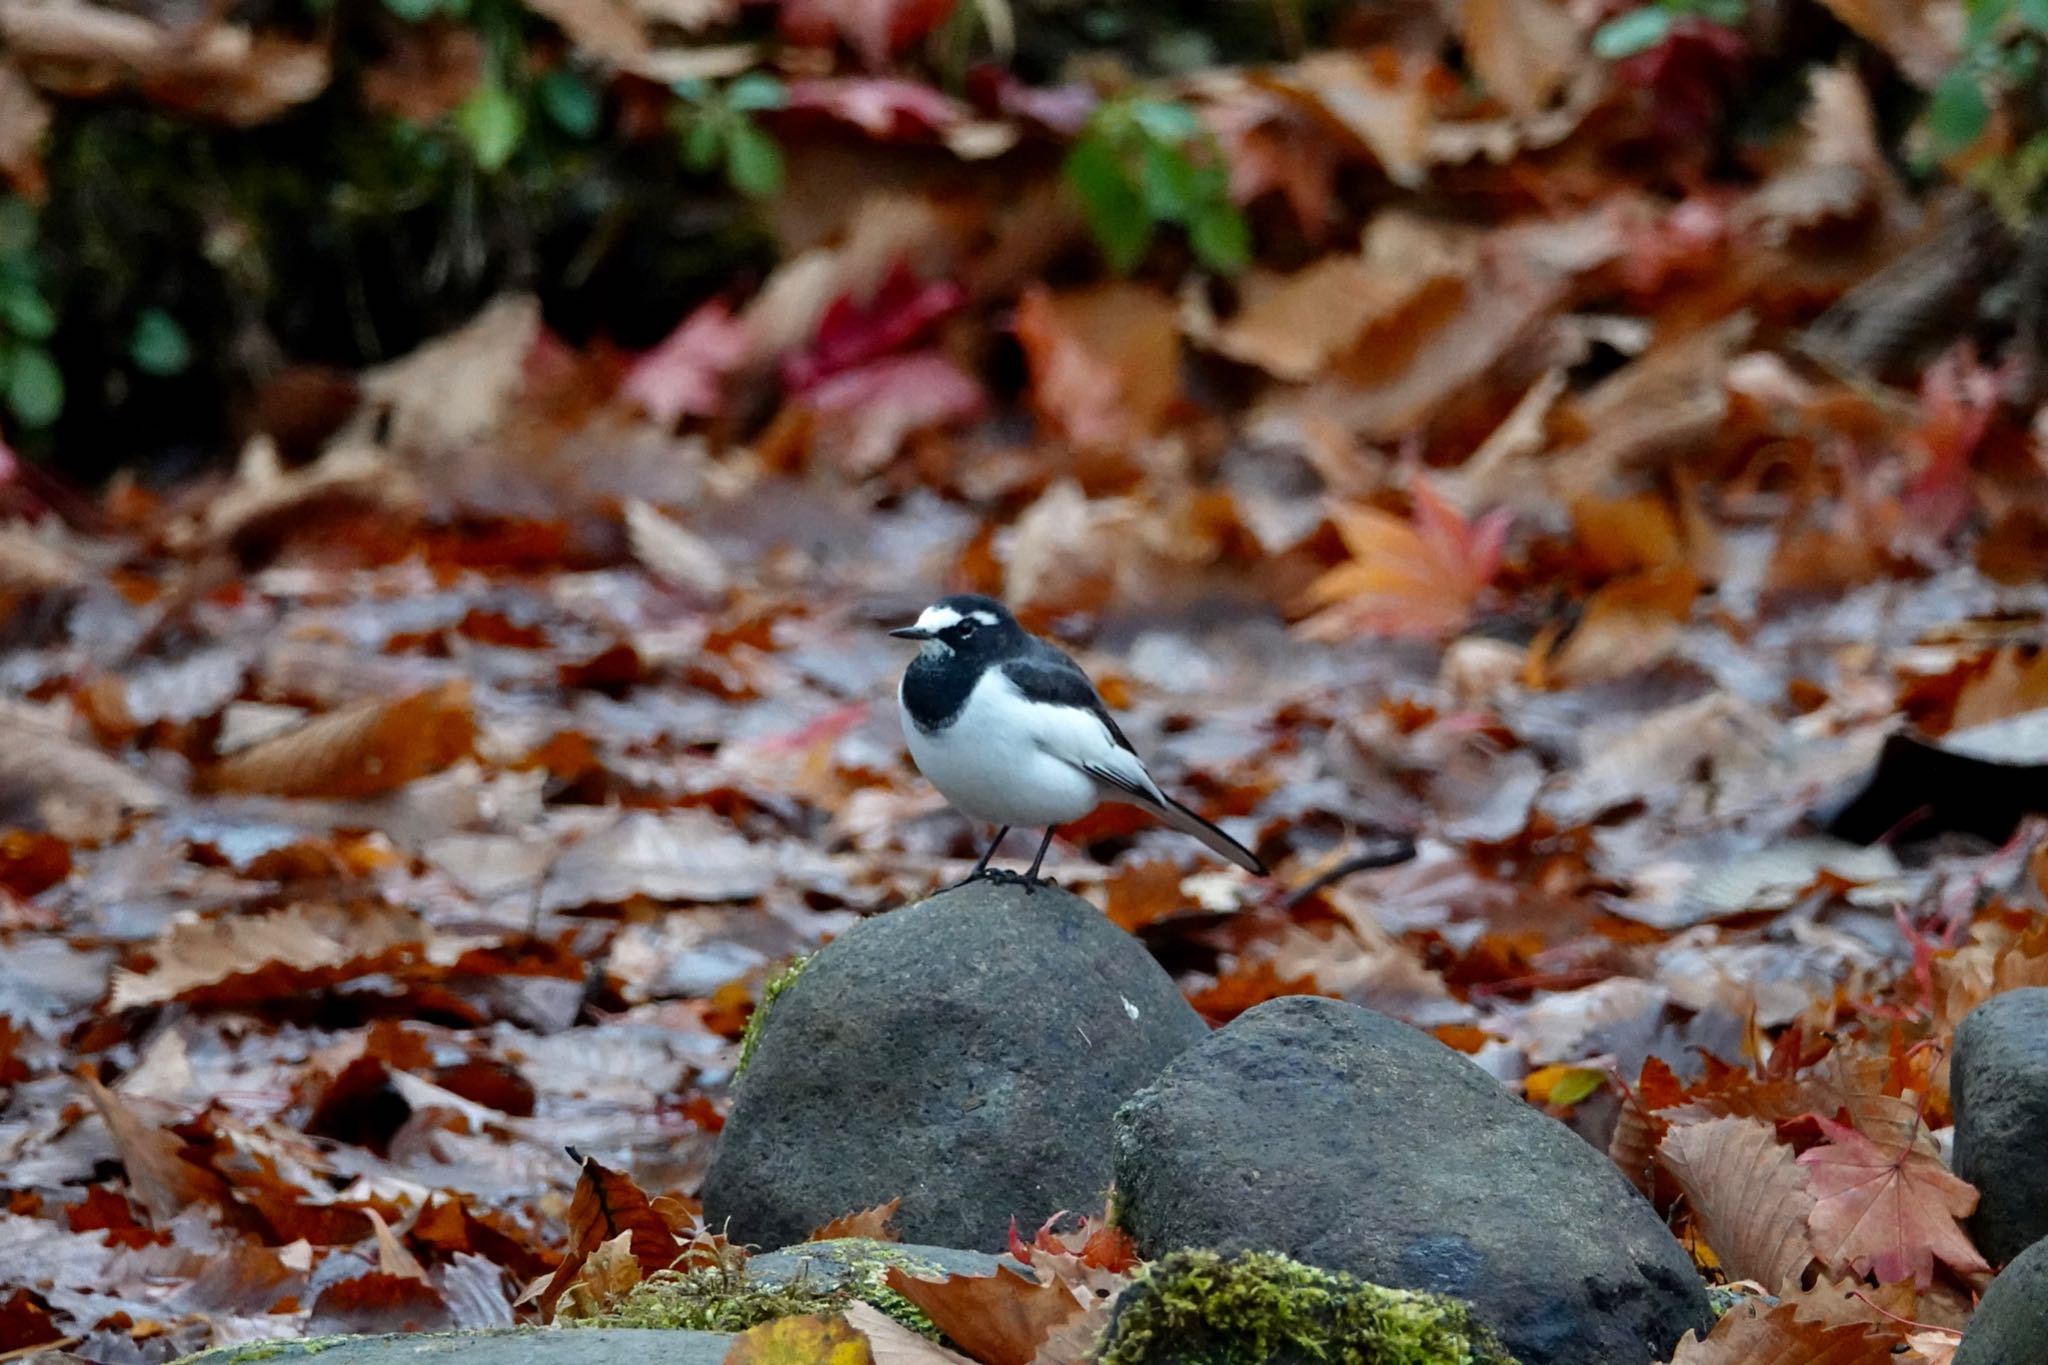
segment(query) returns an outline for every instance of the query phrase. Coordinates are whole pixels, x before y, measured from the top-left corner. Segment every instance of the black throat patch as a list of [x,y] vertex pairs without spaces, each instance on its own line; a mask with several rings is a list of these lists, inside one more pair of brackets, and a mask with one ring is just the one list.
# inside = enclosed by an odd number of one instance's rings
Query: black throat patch
[[904,710],[920,731],[930,734],[945,729],[959,717],[982,671],[952,655],[929,657],[921,654],[909,664],[903,677],[899,695]]

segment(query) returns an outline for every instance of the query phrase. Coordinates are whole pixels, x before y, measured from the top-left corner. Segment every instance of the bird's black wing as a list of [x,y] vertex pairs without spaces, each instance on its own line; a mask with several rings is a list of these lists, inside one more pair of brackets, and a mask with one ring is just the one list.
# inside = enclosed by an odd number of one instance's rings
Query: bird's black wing
[[1031,653],[1006,661],[1000,666],[1022,695],[1033,701],[1070,706],[1090,712],[1102,722],[1118,747],[1135,754],[1134,748],[1119,727],[1080,665],[1060,651],[1040,641],[1033,641],[1037,647]]

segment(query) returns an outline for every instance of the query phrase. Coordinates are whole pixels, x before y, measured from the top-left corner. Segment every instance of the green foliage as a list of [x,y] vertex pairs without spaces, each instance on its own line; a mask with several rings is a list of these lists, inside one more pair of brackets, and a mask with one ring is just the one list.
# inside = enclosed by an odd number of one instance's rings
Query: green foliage
[[1617,60],[1649,50],[1663,41],[1677,20],[1690,17],[1733,27],[1741,25],[1747,17],[1748,0],[1654,0],[1650,4],[1614,17],[1594,33],[1593,51],[1604,59]]
[[850,1301],[864,1301],[911,1329],[935,1341],[942,1338],[932,1321],[908,1300],[887,1286],[887,1270],[896,1266],[915,1274],[939,1274],[943,1269],[894,1244],[851,1238],[807,1243],[790,1251],[847,1268],[853,1273],[841,1283],[835,1277],[798,1277],[772,1284],[749,1274],[736,1255],[722,1258],[714,1265],[655,1272],[612,1303],[587,1316],[575,1316],[574,1298],[563,1300],[569,1307],[560,1320],[566,1325],[582,1327],[620,1327],[737,1332],[784,1317],[842,1311]]
[[16,196],[0,197],[0,405],[22,426],[34,430],[52,425],[63,409],[65,393],[62,376],[46,345],[57,328],[57,315],[41,289],[37,216],[29,204]]
[[2048,102],[2043,99],[2043,79],[2048,70],[2048,0],[1968,0],[1964,44],[1957,60],[1932,93],[1923,119],[1931,153],[1945,159],[1971,148],[1990,128],[1994,113],[2003,108],[2011,121],[2016,147],[2001,155],[1987,158],[1971,168],[1971,177],[2010,221],[2021,224],[2035,213],[2048,183],[2048,148],[2041,136],[2048,128]]
[[1459,1300],[1422,1292],[1382,1288],[1343,1274],[1319,1270],[1276,1253],[1248,1252],[1228,1259],[1210,1250],[1183,1250],[1150,1264],[1124,1296],[1097,1358],[1099,1365],[1156,1365],[1195,1358],[1216,1365],[1252,1365],[1277,1359],[1320,1360],[1335,1365],[1513,1365],[1513,1360]]
[[183,373],[192,363],[191,343],[179,323],[163,309],[151,307],[140,313],[131,337],[130,356],[139,370],[154,376],[167,377]]
[[781,151],[754,116],[787,105],[787,91],[780,80],[764,72],[749,72],[720,87],[701,79],[684,80],[673,87],[680,101],[671,114],[671,124],[681,143],[686,166],[703,174],[722,167],[729,185],[753,199],[771,196],[782,188],[784,169]]
[[1107,102],[1097,110],[1065,160],[1065,177],[1079,195],[1094,235],[1114,268],[1127,274],[1141,262],[1162,223],[1182,226],[1198,258],[1210,268],[1227,273],[1239,272],[1250,262],[1251,242],[1245,219],[1228,197],[1229,172],[1216,144],[1192,109],[1178,102],[1133,96]]

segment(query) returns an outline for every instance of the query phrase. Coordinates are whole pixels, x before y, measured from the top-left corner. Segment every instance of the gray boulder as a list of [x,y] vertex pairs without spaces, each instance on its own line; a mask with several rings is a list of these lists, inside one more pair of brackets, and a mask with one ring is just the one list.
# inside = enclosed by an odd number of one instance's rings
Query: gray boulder
[[1954,1170],[1978,1188],[1982,1197],[1968,1228],[1979,1250],[1994,1264],[2007,1263],[2048,1234],[2048,1091],[2048,988],[2018,989],[1993,997],[1967,1015],[1958,1029],[1951,1074],[1955,1119]]
[[2038,1365],[2048,1358],[2048,1240],[2042,1240],[2025,1250],[1995,1277],[1965,1328],[1962,1342],[1954,1358],[1954,1365]]
[[761,1027],[702,1191],[707,1217],[739,1241],[772,1247],[791,1244],[836,1215],[902,1198],[894,1225],[907,1241],[984,1250],[1004,1246],[1012,1219],[1028,1229],[1059,1211],[1100,1209],[1110,1180],[1109,1137],[1116,1107],[1207,1031],[1168,977],[1141,945],[1086,902],[1059,890],[977,882],[861,923],[818,953],[776,1000]]
[[1683,1332],[1712,1322],[1706,1294],[1688,1256],[1611,1162],[1556,1121],[1524,1105],[1462,1056],[1392,1018],[1339,1001],[1289,996],[1257,1006],[1181,1057],[1116,1116],[1115,1170],[1119,1218],[1148,1258],[1191,1245],[1223,1251],[1271,1250],[1378,1284],[1431,1291],[1467,1300],[1524,1365],[1643,1365],[1663,1358]]
[[862,1239],[834,1239],[797,1245],[751,1257],[745,1264],[748,1280],[773,1287],[799,1281],[830,1291],[844,1288],[867,1289],[886,1283],[887,1270],[893,1266],[921,1276],[992,1276],[1005,1266],[1028,1275],[1029,1268],[1011,1256],[913,1244],[869,1241]]
[[239,1365],[320,1358],[324,1365],[721,1365],[733,1338],[721,1333],[635,1329],[540,1329],[527,1328],[476,1332],[422,1333],[268,1341],[218,1348],[187,1358],[183,1365]]

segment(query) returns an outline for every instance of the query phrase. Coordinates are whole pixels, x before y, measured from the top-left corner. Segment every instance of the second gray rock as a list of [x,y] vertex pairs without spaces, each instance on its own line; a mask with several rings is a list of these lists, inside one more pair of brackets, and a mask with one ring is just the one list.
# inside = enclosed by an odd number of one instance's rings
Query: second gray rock
[[2048,988],[2018,989],[1993,997],[1967,1015],[1958,1029],[1951,1074],[1955,1119],[1954,1167],[1957,1174],[1979,1188],[1981,1199],[1968,1228],[1981,1253],[1994,1264],[2007,1263],[2048,1234],[2048,1160],[2044,1160],[2044,1135],[2048,1135]]
[[1119,1217],[1147,1258],[1192,1245],[1224,1252],[1268,1249],[1380,1284],[1439,1292],[1468,1300],[1524,1365],[1643,1365],[1663,1359],[1684,1331],[1711,1323],[1708,1301],[1690,1258],[1609,1160],[1556,1121],[1524,1105],[1462,1056],[1414,1029],[1373,1011],[1323,998],[1287,997],[1259,1005],[1188,1052],[1118,1114],[1115,1164]]

